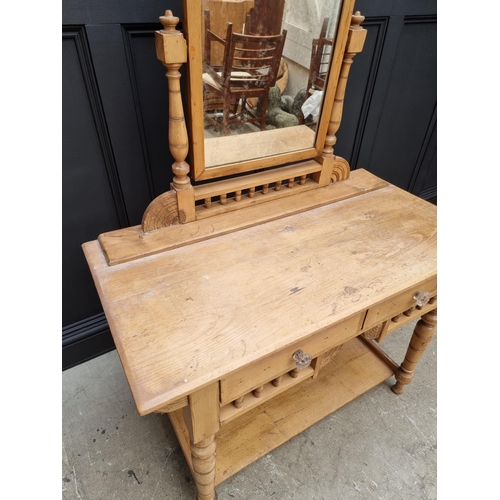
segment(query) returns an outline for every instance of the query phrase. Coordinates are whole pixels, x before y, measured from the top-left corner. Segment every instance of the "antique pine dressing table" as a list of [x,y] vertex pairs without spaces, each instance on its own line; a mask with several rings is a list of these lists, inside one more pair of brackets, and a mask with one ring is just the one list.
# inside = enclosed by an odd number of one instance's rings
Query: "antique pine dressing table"
[[[145,211],[141,225],[106,233],[82,245],[139,413],[167,412],[196,483],[199,500],[216,499],[216,485],[363,393],[395,375],[394,393],[399,394],[412,379],[415,367],[435,331],[437,319],[436,207],[360,169],[351,173],[347,161],[333,154],[349,69],[354,54],[361,52],[366,34],[360,13],[352,14],[354,0],[340,2],[335,39],[321,115],[310,146],[208,167],[204,162],[211,142],[203,139],[200,32],[202,15],[200,0],[185,0],[186,39],[175,27],[178,21],[169,10],[160,18],[165,29],[156,33],[156,53],[167,69],[169,93],[169,143],[174,160],[172,189],[156,198]],[[295,127],[228,136],[226,144],[216,137],[217,147],[256,147],[254,141],[278,143],[286,136],[300,135],[304,124]],[[379,346],[386,335],[420,317],[401,366],[393,360]],[[188,60],[191,139],[189,143],[180,93],[180,66]],[[192,167],[185,161],[190,146]],[[197,186],[195,180],[212,180]]]

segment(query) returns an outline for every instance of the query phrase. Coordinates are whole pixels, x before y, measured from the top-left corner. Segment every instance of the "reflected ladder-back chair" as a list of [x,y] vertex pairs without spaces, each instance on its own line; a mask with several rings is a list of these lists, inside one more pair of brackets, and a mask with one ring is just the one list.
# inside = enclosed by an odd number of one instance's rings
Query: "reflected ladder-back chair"
[[326,82],[326,76],[328,72],[333,44],[333,38],[326,38],[326,34],[329,20],[329,18],[325,18],[323,22],[319,38],[313,40],[312,45],[309,76],[307,87],[308,93],[315,90],[323,90]]
[[[286,36],[285,30],[280,35],[260,36],[239,34],[232,31],[232,24],[228,23],[225,41],[209,30],[209,15],[205,10],[205,24],[206,28],[204,54],[204,72],[203,76],[205,99],[205,118],[211,122],[221,127],[224,135],[228,134],[230,125],[256,122],[262,131],[266,128],[266,115],[269,91],[276,83],[279,67]],[[212,67],[209,62],[211,42],[223,43],[224,47],[224,57],[222,67]],[[246,98],[261,98],[257,112],[246,107]],[[217,105],[214,100],[220,103],[222,114],[222,122],[211,116]]]
[[[313,39],[312,44],[311,52],[310,67],[307,85],[305,99],[309,98],[316,90],[322,91],[325,87],[330,61],[331,54],[333,49],[333,38],[327,38],[326,35],[328,26],[329,18],[324,18],[319,38]],[[302,116],[299,122],[303,123],[305,117]]]

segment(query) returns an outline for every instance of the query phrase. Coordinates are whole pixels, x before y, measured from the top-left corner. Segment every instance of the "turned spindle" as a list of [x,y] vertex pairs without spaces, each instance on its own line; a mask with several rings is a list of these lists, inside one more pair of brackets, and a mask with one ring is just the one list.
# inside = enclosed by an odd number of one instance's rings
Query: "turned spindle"
[[233,401],[234,406],[237,408],[241,408],[243,404],[244,400],[244,396],[240,397]]
[[264,387],[263,385],[259,387],[255,389],[254,389],[253,393],[256,398],[260,398],[262,394]]
[[216,463],[216,454],[215,456],[216,446],[215,435],[211,435],[197,443],[191,443],[191,455],[193,471],[193,475],[198,491],[198,500],[217,500],[217,495],[214,489],[215,485]]
[[396,382],[391,388],[394,393],[399,395],[403,393],[404,386],[409,384],[413,378],[414,372],[416,366],[431,340],[436,330],[437,320],[437,308],[422,316],[415,327],[405,358],[395,374]]
[[403,314],[408,317],[410,317],[413,313],[416,307],[414,306],[405,311],[404,312]]

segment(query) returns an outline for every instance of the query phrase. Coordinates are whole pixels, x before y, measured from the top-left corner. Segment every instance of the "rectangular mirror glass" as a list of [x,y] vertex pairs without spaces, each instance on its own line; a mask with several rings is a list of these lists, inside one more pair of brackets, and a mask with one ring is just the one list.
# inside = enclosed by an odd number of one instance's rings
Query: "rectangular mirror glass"
[[[343,15],[345,29],[341,31],[343,0],[185,0],[186,34],[189,58],[189,101],[191,124],[191,169],[194,179],[209,179],[316,157],[323,146],[329,117],[323,117],[326,93],[333,93],[328,77],[338,34],[348,30],[349,16]],[[333,95],[328,101],[333,104]]]

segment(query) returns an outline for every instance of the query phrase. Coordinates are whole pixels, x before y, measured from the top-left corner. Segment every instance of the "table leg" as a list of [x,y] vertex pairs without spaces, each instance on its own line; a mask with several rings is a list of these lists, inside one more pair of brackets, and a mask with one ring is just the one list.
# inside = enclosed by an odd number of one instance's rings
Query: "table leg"
[[198,491],[198,500],[217,500],[217,495],[215,491],[216,442],[215,434],[195,444],[191,442],[191,453],[193,469],[193,475]]
[[188,396],[189,405],[184,408],[184,418],[190,434],[191,457],[192,461],[193,477],[198,490],[197,500],[217,500],[217,495],[215,491],[216,457],[216,435],[220,427],[219,402],[219,387],[217,382]]
[[403,393],[404,386],[410,383],[414,375],[414,371],[417,364],[432,338],[436,330],[437,320],[437,308],[422,316],[415,327],[405,358],[395,374],[396,382],[391,388],[394,393],[399,395]]

